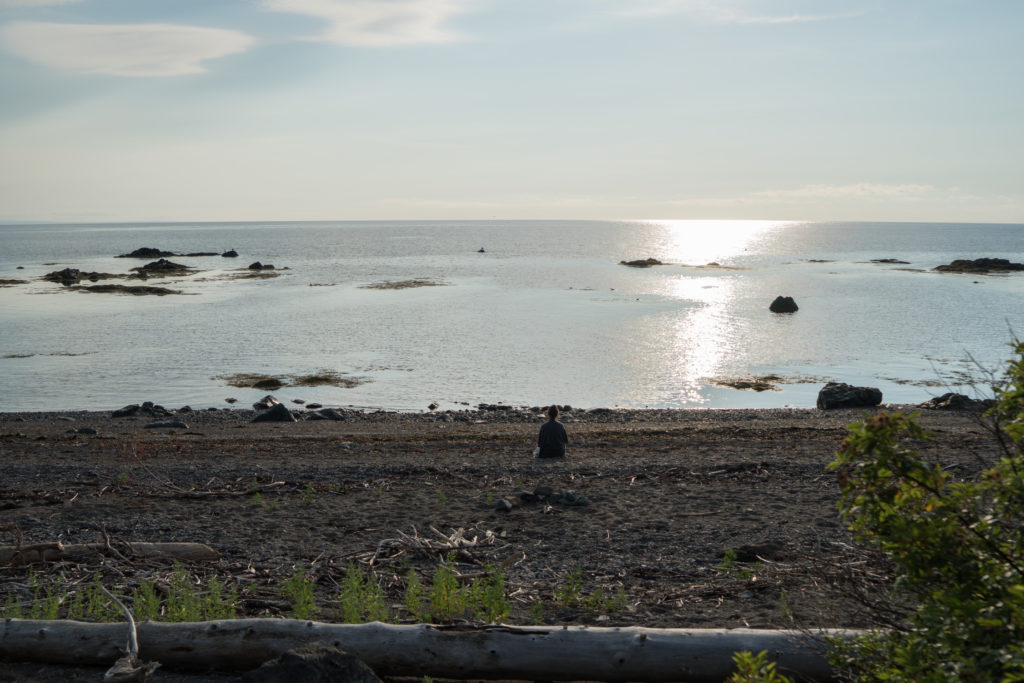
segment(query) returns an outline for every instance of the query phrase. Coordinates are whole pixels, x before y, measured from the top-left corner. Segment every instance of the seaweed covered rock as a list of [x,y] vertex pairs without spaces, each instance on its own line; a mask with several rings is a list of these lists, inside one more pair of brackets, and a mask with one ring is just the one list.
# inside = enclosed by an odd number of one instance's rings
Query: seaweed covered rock
[[948,264],[935,267],[934,271],[975,274],[986,274],[1019,271],[1024,271],[1024,264],[1012,262],[1007,259],[999,258],[981,258],[973,260],[963,259],[957,259]]
[[660,261],[653,258],[648,258],[646,259],[633,260],[629,261],[623,260],[619,262],[619,264],[631,267],[637,267],[644,268],[664,264]]
[[189,273],[193,271],[191,267],[162,258],[158,260],[139,267],[131,269],[141,274],[151,275],[149,274],[182,274]]

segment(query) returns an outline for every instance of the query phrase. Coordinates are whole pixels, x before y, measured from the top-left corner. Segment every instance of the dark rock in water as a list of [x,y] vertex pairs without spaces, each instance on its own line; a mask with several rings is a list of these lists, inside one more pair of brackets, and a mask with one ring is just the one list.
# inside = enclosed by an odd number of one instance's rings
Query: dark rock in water
[[1007,259],[997,258],[980,258],[975,260],[962,259],[954,260],[950,264],[937,266],[934,270],[940,272],[947,272],[981,274],[1018,271],[1024,271],[1024,264],[1011,262]]
[[59,283],[68,286],[76,284],[82,281],[87,280],[94,282],[103,279],[122,277],[114,274],[94,272],[84,272],[74,268],[64,268],[63,270],[50,272],[43,276],[42,279],[51,282]]
[[193,252],[182,255],[188,257],[199,257],[216,256],[220,255],[216,252]]
[[233,397],[229,397],[224,400],[228,403],[231,404],[237,403],[238,399]]
[[298,398],[292,399],[292,403],[299,405],[304,405],[306,400]]
[[274,266],[270,264],[263,264],[258,261],[249,265],[248,268],[250,270],[273,270]]
[[139,267],[134,268],[131,270],[146,274],[159,273],[182,273],[194,270],[187,266],[180,264],[162,258],[158,260]]
[[268,395],[253,404],[253,408],[256,410],[265,410],[280,404],[280,402],[273,395]]
[[919,407],[929,409],[952,410],[983,410],[993,406],[995,402],[991,399],[979,400],[958,393],[949,392],[919,404]]
[[799,309],[793,297],[779,295],[773,300],[769,307],[769,311],[776,313],[792,313],[798,311]]
[[363,662],[355,657],[337,648],[316,641],[286,652],[276,659],[265,663],[259,668],[246,673],[237,680],[243,683],[381,683],[381,679]]
[[898,264],[909,265],[910,262],[905,261],[893,258],[882,258],[880,259],[871,259],[870,263],[885,264]]
[[222,253],[221,256],[224,257],[231,258],[238,257],[238,252],[232,249]]
[[166,421],[158,421],[146,424],[144,427],[147,429],[162,429],[166,428],[189,429],[188,425],[180,420],[170,420]]
[[427,407],[429,411],[435,411],[439,406],[440,405],[436,402],[431,402]]
[[119,258],[144,258],[148,259],[155,258],[159,258],[179,255],[173,252],[165,251],[155,248],[143,247],[126,254],[122,254],[116,257]]
[[822,409],[865,407],[871,407],[879,405],[882,399],[882,394],[879,389],[868,387],[856,387],[843,383],[830,383],[820,390],[817,399],[817,408]]
[[306,408],[312,410],[317,410],[323,407],[322,406],[322,405],[318,403],[314,402],[312,403],[307,404]]
[[619,262],[619,264],[631,267],[637,267],[644,268],[664,264],[660,261],[653,258],[648,258],[646,259],[633,260],[629,261],[623,260]]
[[482,246],[478,251],[478,253],[486,253],[484,248]]
[[284,404],[277,403],[255,417],[250,422],[297,422],[294,416]]

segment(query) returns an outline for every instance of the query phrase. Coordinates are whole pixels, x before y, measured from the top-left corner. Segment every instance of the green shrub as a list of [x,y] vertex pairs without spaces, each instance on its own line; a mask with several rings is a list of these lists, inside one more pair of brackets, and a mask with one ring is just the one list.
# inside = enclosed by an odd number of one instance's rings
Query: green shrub
[[777,672],[775,663],[768,660],[767,652],[763,651],[756,654],[748,651],[735,652],[732,659],[737,670],[727,679],[726,683],[790,683],[791,679]]
[[996,405],[987,414],[1003,456],[974,478],[957,480],[938,464],[925,459],[905,443],[932,439],[911,415],[882,413],[853,425],[830,468],[838,473],[841,515],[862,543],[886,553],[893,566],[893,605],[907,604],[911,607],[899,627],[875,631],[846,645],[837,643],[835,665],[861,680],[898,681],[1024,681],[1024,343],[1014,342],[1016,356],[996,389]]

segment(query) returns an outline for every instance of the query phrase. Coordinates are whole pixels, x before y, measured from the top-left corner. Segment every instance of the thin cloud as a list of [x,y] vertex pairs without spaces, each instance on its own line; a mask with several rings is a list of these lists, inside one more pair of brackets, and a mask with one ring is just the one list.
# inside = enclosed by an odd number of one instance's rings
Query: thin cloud
[[651,17],[686,14],[704,22],[719,24],[784,24],[805,23],[837,20],[859,16],[863,12],[852,12],[825,14],[810,13],[766,14],[753,13],[736,6],[730,6],[723,3],[704,0],[650,0],[646,2],[630,2],[627,9],[619,10],[617,14],[626,16]]
[[934,199],[938,190],[933,186],[925,184],[898,184],[857,183],[844,185],[813,184],[797,188],[764,190],[736,196],[686,198],[667,202],[674,206],[699,207],[721,207],[763,205],[788,205],[817,200],[832,200],[855,199],[868,202],[875,200],[906,202],[914,202]]
[[47,67],[84,73],[131,77],[174,76],[200,73],[206,71],[202,62],[245,51],[256,42],[251,36],[233,30],[169,24],[100,25],[17,22],[0,27],[0,46],[10,53]]
[[322,20],[328,25],[325,31],[309,39],[311,40],[358,46],[385,46],[450,42],[457,39],[457,35],[444,28],[444,24],[448,19],[465,11],[465,0],[264,0],[263,5],[269,11],[303,15]]
[[892,184],[858,183],[846,185],[835,185],[815,184],[793,189],[760,191],[752,194],[751,198],[761,200],[797,200],[821,198],[876,198],[917,200],[932,194],[937,190],[934,186],[923,184]]
[[63,5],[78,4],[84,0],[0,0],[0,7],[9,7],[28,8]]

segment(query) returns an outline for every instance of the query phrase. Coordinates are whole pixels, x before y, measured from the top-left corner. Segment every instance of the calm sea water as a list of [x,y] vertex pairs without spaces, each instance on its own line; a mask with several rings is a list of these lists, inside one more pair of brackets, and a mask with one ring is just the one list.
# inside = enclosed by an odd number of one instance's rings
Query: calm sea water
[[[356,387],[285,388],[272,393],[284,401],[297,398],[335,405],[420,411],[435,400],[444,409],[499,401],[516,405],[569,404],[579,407],[810,407],[827,379],[880,387],[886,402],[913,403],[961,386],[973,358],[984,367],[996,367],[1009,356],[1010,331],[1024,331],[1024,274],[988,276],[938,274],[929,269],[954,259],[996,256],[1024,262],[1024,225],[820,223],[689,221],[598,222],[492,221],[0,226],[0,278],[29,279],[28,284],[0,288],[0,410],[108,409],[148,399],[169,406],[224,406],[227,396],[248,404],[268,392],[227,386],[222,377],[235,373],[301,375],[327,369],[361,380]],[[122,272],[146,262],[112,257],[145,246],[178,252],[238,250],[240,258],[174,258],[203,272],[169,282],[187,296],[141,297],[73,292],[37,279],[49,271],[71,266],[85,271]],[[714,381],[769,374],[784,378],[779,391],[752,392],[717,386]],[[289,269],[269,280],[225,279],[256,260]],[[794,315],[772,315],[767,306],[779,294],[794,296],[801,309]],[[367,289],[366,284],[424,279],[445,285],[400,289]],[[644,269],[620,267],[618,260],[654,257],[670,265]],[[884,257],[908,261],[909,265],[871,263]]]

